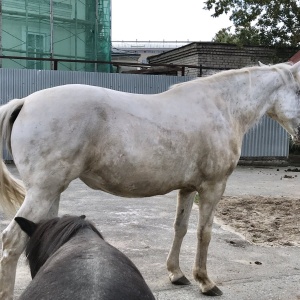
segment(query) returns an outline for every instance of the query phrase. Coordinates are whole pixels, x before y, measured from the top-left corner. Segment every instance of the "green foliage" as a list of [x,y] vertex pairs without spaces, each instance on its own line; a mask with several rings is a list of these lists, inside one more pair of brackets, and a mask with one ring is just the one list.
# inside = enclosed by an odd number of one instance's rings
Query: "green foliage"
[[213,37],[213,42],[226,43],[234,44],[238,44],[239,43],[239,39],[235,34],[231,33],[231,27],[227,27],[222,29],[218,32],[216,34],[214,38]]
[[235,27],[235,34],[229,32],[228,28],[224,28],[217,33],[214,39],[219,42],[225,38],[243,44],[250,44],[270,46],[274,45],[283,46],[300,46],[300,0],[285,0],[281,1],[271,0],[208,0],[204,2],[205,6],[204,9],[213,10],[212,17],[217,17],[223,14],[228,14]]
[[261,45],[261,42],[260,37],[258,32],[254,27],[246,28],[237,28],[235,32],[233,34],[231,31],[231,27],[227,27],[222,29],[217,33],[213,39],[213,42],[226,43],[235,44],[240,46],[245,45]]

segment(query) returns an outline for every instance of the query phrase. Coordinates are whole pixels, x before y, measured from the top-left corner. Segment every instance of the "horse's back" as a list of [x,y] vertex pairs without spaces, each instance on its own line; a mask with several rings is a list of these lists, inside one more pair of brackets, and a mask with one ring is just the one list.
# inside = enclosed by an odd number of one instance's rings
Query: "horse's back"
[[86,232],[83,234],[79,234],[64,245],[52,256],[48,260],[40,270],[19,299],[22,300],[43,299],[47,300],[54,299],[61,300],[78,299],[113,300],[117,299],[122,300],[154,299],[153,295],[140,273],[133,263],[121,252],[90,232]]

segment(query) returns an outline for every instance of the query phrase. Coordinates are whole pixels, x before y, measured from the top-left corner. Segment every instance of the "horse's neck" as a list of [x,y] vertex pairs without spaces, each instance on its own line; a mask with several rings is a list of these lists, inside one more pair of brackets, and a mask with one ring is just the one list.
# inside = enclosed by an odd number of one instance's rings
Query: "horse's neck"
[[216,78],[215,85],[216,83],[216,88],[222,86],[220,89],[221,97],[227,102],[229,102],[229,109],[234,119],[238,124],[242,134],[243,134],[257,122],[267,111],[273,104],[270,96],[276,88],[276,84],[281,81],[274,77],[275,73],[272,74],[267,72],[257,71],[250,71],[239,74],[235,73],[230,74],[223,78],[222,77]]

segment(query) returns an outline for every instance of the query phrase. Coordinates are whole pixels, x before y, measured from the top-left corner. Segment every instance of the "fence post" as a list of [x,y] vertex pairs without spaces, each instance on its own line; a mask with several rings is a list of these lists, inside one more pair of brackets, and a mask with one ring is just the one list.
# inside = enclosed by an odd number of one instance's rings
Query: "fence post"
[[54,63],[54,70],[58,70],[58,60],[54,59],[53,61]]
[[182,67],[181,70],[181,76],[185,76],[185,67]]

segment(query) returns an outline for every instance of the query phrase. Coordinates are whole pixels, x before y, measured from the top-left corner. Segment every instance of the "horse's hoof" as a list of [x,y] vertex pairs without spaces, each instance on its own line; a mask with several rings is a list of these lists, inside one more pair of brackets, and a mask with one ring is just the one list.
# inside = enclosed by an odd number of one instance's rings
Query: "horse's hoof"
[[178,279],[174,281],[172,281],[172,284],[177,285],[189,285],[192,283],[184,276],[183,276]]
[[221,290],[216,286],[213,287],[213,288],[205,292],[203,292],[204,295],[211,296],[221,296],[223,294]]

